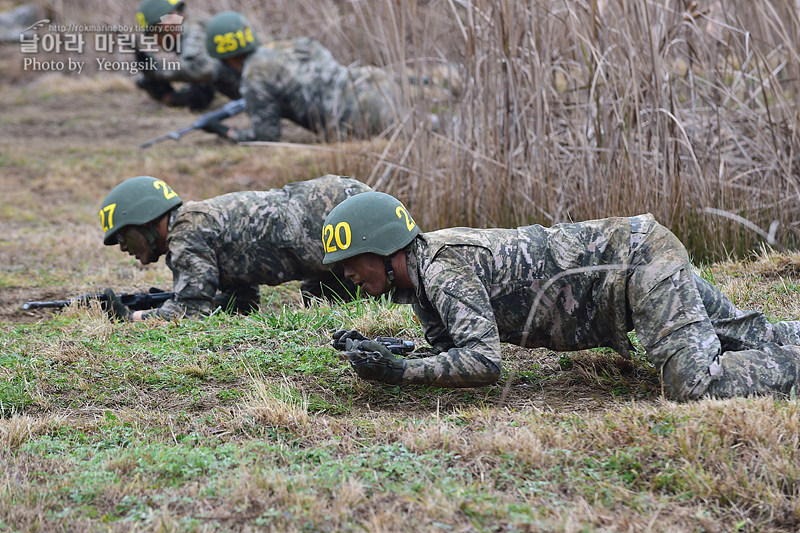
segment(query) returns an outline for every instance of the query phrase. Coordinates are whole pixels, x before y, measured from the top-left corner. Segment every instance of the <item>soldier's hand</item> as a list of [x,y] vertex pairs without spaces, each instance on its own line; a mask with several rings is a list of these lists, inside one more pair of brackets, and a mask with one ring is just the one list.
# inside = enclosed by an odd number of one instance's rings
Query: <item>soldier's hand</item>
[[372,380],[394,385],[401,384],[404,371],[406,367],[406,361],[402,358],[396,356],[388,349],[380,343],[372,340],[357,340],[347,339],[345,354],[351,366],[361,379]]
[[103,293],[105,298],[101,303],[104,310],[112,320],[125,321],[131,320],[131,315],[132,313],[128,307],[124,305],[116,295],[112,289],[106,288]]
[[142,75],[136,79],[136,85],[147,92],[152,98],[160,102],[163,102],[163,100],[174,92],[169,82]]
[[341,350],[347,349],[346,344],[346,339],[362,341],[369,339],[356,330],[338,330],[332,334],[333,341],[333,345],[336,349]]
[[211,118],[207,121],[205,125],[202,126],[202,129],[210,133],[214,133],[222,137],[227,139],[228,137],[229,128],[223,124],[220,120]]
[[155,62],[151,59],[153,56],[137,48],[135,50],[135,59],[139,66],[144,68],[139,69],[146,77],[153,69],[149,67]]

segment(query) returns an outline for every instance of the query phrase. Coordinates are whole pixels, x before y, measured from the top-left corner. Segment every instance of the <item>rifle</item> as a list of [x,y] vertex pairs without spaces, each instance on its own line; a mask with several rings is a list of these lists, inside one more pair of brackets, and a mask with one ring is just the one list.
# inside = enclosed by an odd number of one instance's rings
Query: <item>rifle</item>
[[[165,301],[173,298],[175,292],[167,292],[157,288],[151,288],[148,293],[122,293],[117,295],[121,302],[133,311],[138,310],[145,310],[158,307]],[[60,309],[72,304],[87,305],[93,300],[102,302],[106,300],[106,296],[102,293],[81,295],[67,300],[39,301],[24,302],[21,309],[26,310],[48,308],[56,308]]]
[[[381,343],[395,355],[406,355],[414,351],[415,347],[414,342],[401,339],[400,338],[384,336],[378,336],[371,340]],[[334,339],[333,346],[340,351],[344,351],[347,349],[346,344],[347,339],[342,336]],[[363,340],[369,340],[371,339],[364,338]]]
[[179,140],[184,135],[192,131],[203,128],[210,120],[222,120],[242,112],[245,108],[245,103],[244,99],[237,99],[229,102],[217,110],[202,115],[190,126],[163,135],[140,144],[140,148],[144,149],[152,145],[163,141],[169,139]]

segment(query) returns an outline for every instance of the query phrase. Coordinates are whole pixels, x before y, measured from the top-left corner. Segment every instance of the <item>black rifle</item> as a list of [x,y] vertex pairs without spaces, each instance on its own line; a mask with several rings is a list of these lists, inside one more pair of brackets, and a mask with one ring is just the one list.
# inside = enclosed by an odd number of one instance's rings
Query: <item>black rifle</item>
[[145,148],[168,139],[172,139],[177,140],[184,135],[194,130],[201,129],[211,120],[222,120],[242,112],[245,108],[245,103],[244,99],[237,99],[229,102],[219,109],[205,114],[199,117],[192,125],[150,140],[140,144],[140,148]]
[[[121,302],[133,311],[152,309],[158,307],[167,300],[173,298],[175,292],[168,292],[152,287],[148,293],[123,293],[116,295]],[[102,302],[106,300],[106,296],[102,293],[95,293],[78,296],[69,300],[37,301],[25,302],[22,306],[23,310],[39,309],[46,308],[63,308],[72,304],[88,305],[93,299]]]
[[[414,351],[415,345],[413,342],[394,337],[380,336],[371,339],[364,339],[367,340],[373,340],[382,344],[391,351],[394,355],[406,355]],[[341,337],[333,341],[333,346],[340,351],[344,351],[347,349],[346,344],[346,338]]]

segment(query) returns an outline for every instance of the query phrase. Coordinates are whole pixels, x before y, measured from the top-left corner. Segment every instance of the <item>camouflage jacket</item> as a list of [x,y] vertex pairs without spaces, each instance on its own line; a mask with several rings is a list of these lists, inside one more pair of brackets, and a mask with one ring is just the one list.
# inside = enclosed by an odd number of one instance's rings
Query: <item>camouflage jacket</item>
[[[657,224],[651,214],[628,218],[612,218],[544,227],[536,225],[512,229],[486,229],[454,228],[420,234],[406,249],[408,270],[414,289],[395,291],[394,301],[413,304],[429,343],[441,353],[437,356],[409,361],[403,381],[446,386],[465,386],[493,381],[500,375],[500,342],[506,342],[531,347],[546,347],[556,350],[567,351],[606,346],[628,355],[631,345],[626,333],[632,329],[626,299],[626,282],[630,269],[636,266],[636,247]],[[686,265],[679,263],[663,265],[664,274],[668,275]]]
[[246,59],[242,73],[241,92],[246,101],[246,109],[251,121],[251,128],[234,130],[231,136],[235,141],[278,141],[281,134],[280,118],[290,120],[305,128],[324,135],[327,140],[351,136],[364,138],[379,133],[393,122],[397,99],[397,86],[382,70],[371,67],[346,67],[338,63],[327,49],[311,38],[299,38],[291,40],[275,41],[261,46]]
[[148,73],[148,76],[168,82],[180,82],[209,84],[232,100],[240,98],[239,88],[240,76],[235,70],[227,66],[221,61],[210,56],[207,52],[205,44],[206,30],[208,20],[204,18],[191,18],[183,22],[178,53],[179,53],[180,69],[157,69]]
[[177,298],[166,302],[156,311],[159,316],[168,319],[183,315],[207,314],[215,309],[214,297],[218,291],[225,291],[235,286],[277,285],[290,280],[313,279],[329,274],[330,269],[322,264],[323,252],[320,242],[323,223],[328,212],[339,203],[352,195],[370,190],[367,186],[353,179],[331,175],[311,180],[291,183],[280,189],[231,193],[199,202],[187,202],[172,212],[167,237],[167,264],[173,273],[173,288]]

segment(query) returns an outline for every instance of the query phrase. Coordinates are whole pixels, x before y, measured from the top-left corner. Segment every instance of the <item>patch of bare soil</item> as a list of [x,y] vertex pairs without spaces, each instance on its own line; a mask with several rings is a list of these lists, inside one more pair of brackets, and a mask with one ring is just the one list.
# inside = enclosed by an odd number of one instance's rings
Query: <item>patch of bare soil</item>
[[37,301],[46,301],[63,299],[64,295],[52,289],[33,289],[13,288],[0,289],[0,322],[27,323],[32,323],[52,318],[53,314],[59,312],[51,309],[39,309],[23,310],[22,306],[24,302]]

